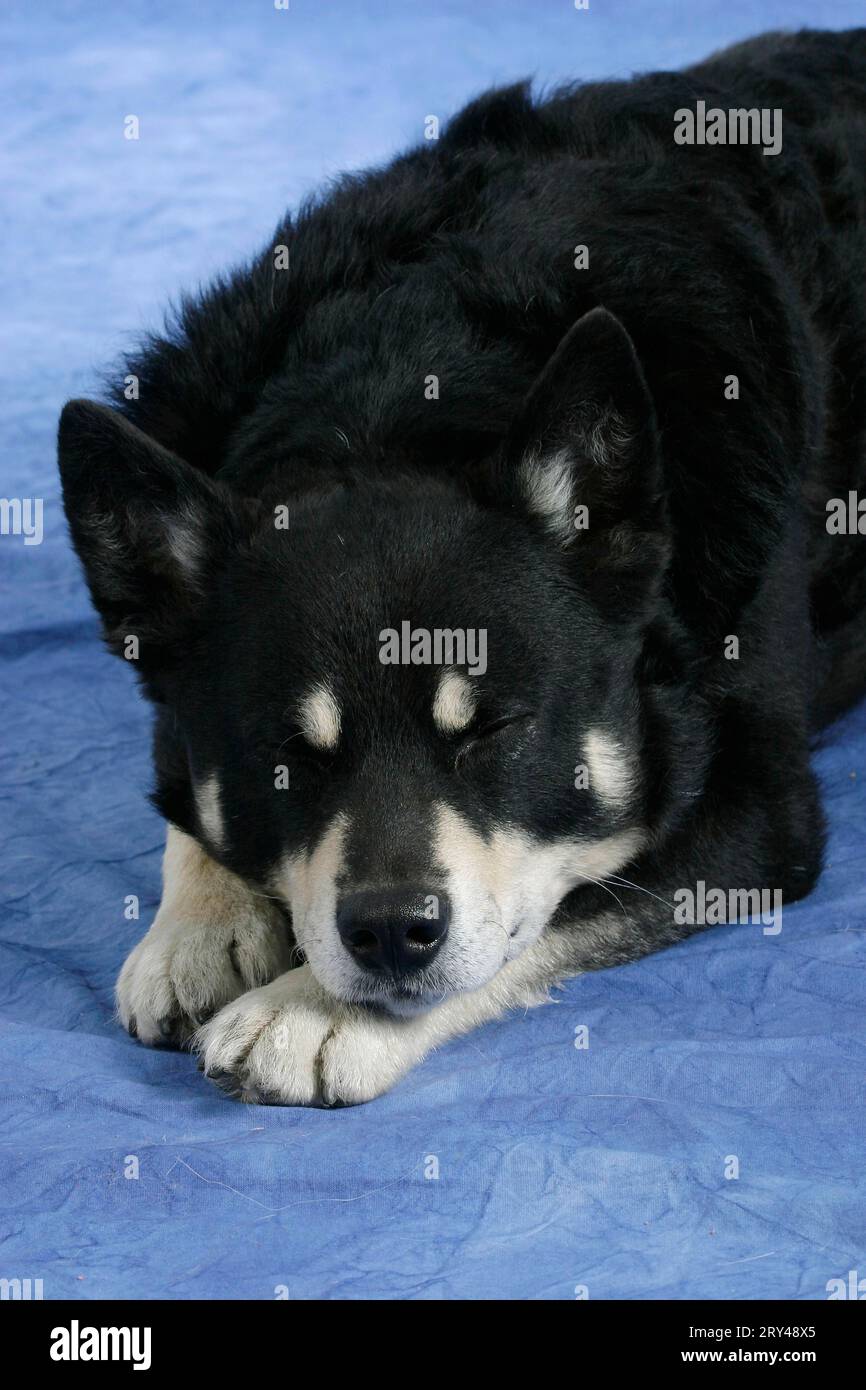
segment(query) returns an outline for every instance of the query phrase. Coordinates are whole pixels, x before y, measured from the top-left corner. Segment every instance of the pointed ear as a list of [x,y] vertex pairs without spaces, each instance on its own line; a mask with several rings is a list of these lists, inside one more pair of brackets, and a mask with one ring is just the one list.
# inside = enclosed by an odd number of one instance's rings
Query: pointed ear
[[562,548],[572,548],[587,579],[615,580],[619,586],[630,574],[639,584],[664,567],[667,555],[667,523],[658,435],[653,404],[633,344],[621,322],[604,308],[596,308],[579,319],[567,333],[529,392],[500,457],[498,486],[510,509],[524,512]]
[[58,450],[64,504],[74,546],[81,560],[95,607],[102,618],[106,641],[117,654],[124,654],[127,637],[138,637],[143,671],[165,659],[167,647],[179,636],[205,594],[221,557],[251,526],[245,502],[223,486],[162,447],[115,411],[84,399],[68,402],[60,418]]

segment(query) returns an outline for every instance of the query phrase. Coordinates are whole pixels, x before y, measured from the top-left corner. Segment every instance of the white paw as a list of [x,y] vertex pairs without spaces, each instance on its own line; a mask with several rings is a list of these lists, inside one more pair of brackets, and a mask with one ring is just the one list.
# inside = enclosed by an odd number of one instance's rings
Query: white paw
[[337,1003],[325,995],[305,965],[228,1004],[200,1030],[194,1044],[201,1054],[203,1071],[228,1093],[247,1102],[292,1105],[330,1105],[362,1103],[384,1093],[420,1056],[410,1022],[388,1019]]
[[232,914],[204,914],[201,903],[186,909],[176,902],[161,907],[150,930],[126,960],[116,986],[118,1014],[125,1028],[147,1045],[170,1042],[184,1046],[201,1023],[234,998],[280,974],[289,965],[290,945],[284,922],[269,909],[261,911],[238,903]]

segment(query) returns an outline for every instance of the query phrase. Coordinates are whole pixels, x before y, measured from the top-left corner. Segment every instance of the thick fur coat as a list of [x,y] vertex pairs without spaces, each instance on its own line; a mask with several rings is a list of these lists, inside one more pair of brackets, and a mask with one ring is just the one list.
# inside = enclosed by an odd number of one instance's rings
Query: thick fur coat
[[[146,1039],[198,1035],[208,1067],[244,1098],[364,1100],[447,1036],[540,995],[566,974],[628,960],[707,925],[672,910],[680,889],[771,890],[787,903],[809,891],[822,868],[823,829],[809,740],[866,685],[866,540],[828,524],[829,508],[866,487],[866,31],[762,36],[685,71],[569,88],[535,100],[525,85],[488,93],[458,114],[441,133],[379,171],[349,176],[282,225],[256,261],[183,304],[170,329],[134,355],[116,379],[135,378],[137,398],[116,387],[113,408],[70,402],[61,421],[60,458],[70,527],[113,650],[137,638],[136,668],[157,709],[156,800],[179,839],[167,861],[167,907],[120,980],[120,1014]],[[402,624],[487,633],[486,674],[382,664],[381,633]],[[702,103],[725,111],[757,107],[781,112],[781,146],[676,143],[675,113]],[[208,980],[191,980],[178,919],[211,873],[226,923]],[[412,891],[448,903],[438,935],[401,925],[418,965],[399,966],[394,923]],[[307,964],[261,987],[288,959],[269,943],[287,918]],[[278,900],[264,926],[246,892]],[[290,794],[275,791],[273,770],[286,763]],[[250,926],[238,964],[237,912]]]

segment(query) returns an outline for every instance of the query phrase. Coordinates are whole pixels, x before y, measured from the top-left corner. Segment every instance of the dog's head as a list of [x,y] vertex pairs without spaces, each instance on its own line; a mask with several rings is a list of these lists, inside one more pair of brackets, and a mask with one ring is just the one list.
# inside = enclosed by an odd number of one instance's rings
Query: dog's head
[[290,471],[253,501],[187,465],[111,410],[82,401],[66,406],[60,427],[60,462],[70,528],[111,648],[131,660],[161,710],[158,743],[159,801],[222,862],[284,901],[291,913],[296,937],[320,983],[336,997],[407,1011],[481,985],[541,935],[565,897],[579,885],[620,871],[645,840],[642,740],[636,671],[667,557],[666,527],[653,409],[629,339],[617,319],[599,309],[576,323],[532,389],[503,448],[463,478],[359,467],[295,496]]

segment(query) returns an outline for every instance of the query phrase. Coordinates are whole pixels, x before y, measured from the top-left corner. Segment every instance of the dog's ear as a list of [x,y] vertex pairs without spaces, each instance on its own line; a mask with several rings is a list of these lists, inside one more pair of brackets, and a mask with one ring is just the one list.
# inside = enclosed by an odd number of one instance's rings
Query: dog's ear
[[107,644],[120,655],[130,656],[130,638],[138,639],[132,648],[144,671],[161,663],[205,596],[220,559],[250,528],[252,518],[244,501],[149,438],[117,412],[88,400],[73,400],[66,405],[60,419],[58,450],[64,504],[74,546],[81,560],[95,607],[101,616]]
[[494,467],[493,489],[510,510],[524,513],[562,549],[573,549],[580,571],[597,588],[609,581],[621,592],[631,578],[635,585],[646,584],[664,568],[668,552],[667,523],[658,435],[652,400],[631,339],[620,321],[604,308],[596,308],[574,323],[531,388]]

